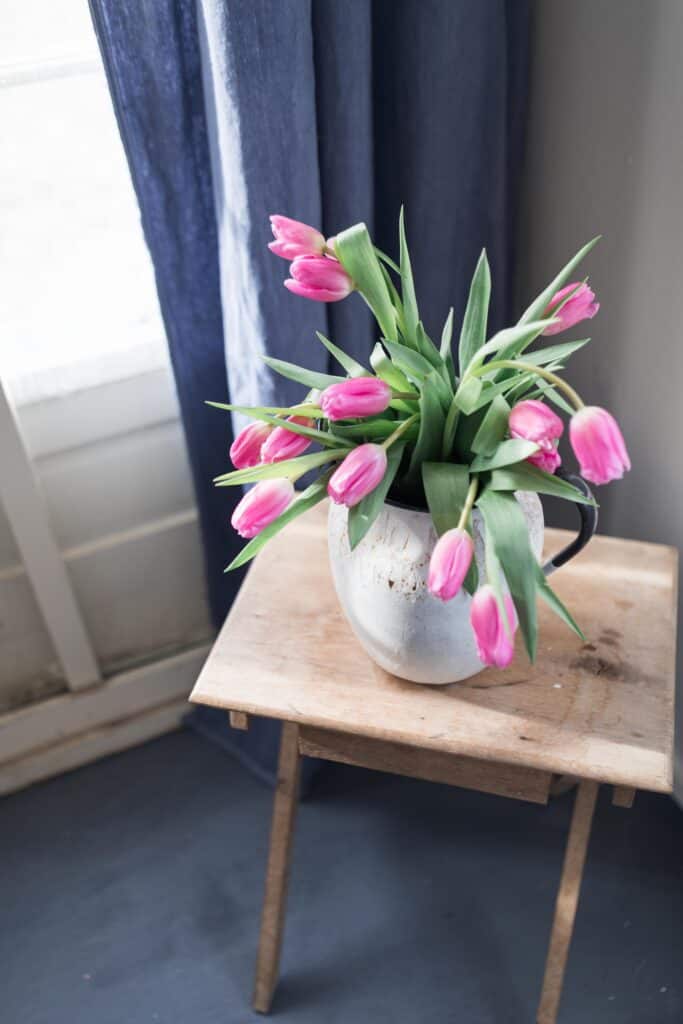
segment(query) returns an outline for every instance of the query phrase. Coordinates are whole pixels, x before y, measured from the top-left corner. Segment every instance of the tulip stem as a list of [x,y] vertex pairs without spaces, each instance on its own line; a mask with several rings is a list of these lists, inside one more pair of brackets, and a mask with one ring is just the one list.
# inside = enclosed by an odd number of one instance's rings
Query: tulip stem
[[397,440],[401,437],[412,423],[418,419],[419,414],[415,413],[402,422],[392,434],[383,441],[381,446],[386,450]]
[[462,509],[458,524],[458,529],[465,529],[471,513],[477,494],[479,481],[477,476],[473,476],[470,482],[465,502]]
[[286,409],[279,410],[290,415],[303,415],[310,414],[315,418],[322,418],[322,411],[318,404],[308,402],[304,402]]
[[472,376],[479,376],[492,370],[509,368],[530,372],[548,381],[564,393],[577,410],[583,408],[584,403],[576,391],[560,377],[554,373],[535,364],[520,360],[512,360],[502,359],[486,363],[472,371]]

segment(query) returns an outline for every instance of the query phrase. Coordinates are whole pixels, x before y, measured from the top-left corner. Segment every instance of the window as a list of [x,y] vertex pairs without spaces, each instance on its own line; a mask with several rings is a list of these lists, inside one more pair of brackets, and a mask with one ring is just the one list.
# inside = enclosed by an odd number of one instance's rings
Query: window
[[149,256],[143,240],[136,204],[86,0],[4,0],[0,17],[0,120],[3,137],[3,158],[0,164],[0,195],[2,226],[0,237],[0,328],[2,340],[0,371],[16,404],[25,404],[167,365],[167,353]]
[[[4,0],[0,12],[0,126],[3,142],[0,181],[0,378],[13,403],[23,442],[0,389],[0,463],[0,726],[6,726],[0,756],[0,793],[176,726],[187,710],[186,699],[212,633],[204,592],[202,560],[190,475],[151,264],[86,0]],[[64,629],[64,605],[71,606],[71,627]],[[91,686],[78,698],[70,691]]]

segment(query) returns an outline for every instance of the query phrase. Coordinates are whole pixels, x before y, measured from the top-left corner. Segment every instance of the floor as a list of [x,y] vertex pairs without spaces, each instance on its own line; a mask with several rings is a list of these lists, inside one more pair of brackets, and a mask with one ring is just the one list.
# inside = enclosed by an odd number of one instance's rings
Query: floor
[[[262,1019],[249,1010],[271,794],[232,759],[194,735],[180,732],[0,801],[0,1019],[7,1024],[238,1024]],[[532,1024],[572,797],[566,795],[544,808],[349,768],[329,767],[299,817],[281,981],[272,1018],[294,1024]],[[639,795],[632,811],[613,808],[602,791],[560,1018],[561,1024],[679,1024],[683,1017],[683,814],[668,798]]]

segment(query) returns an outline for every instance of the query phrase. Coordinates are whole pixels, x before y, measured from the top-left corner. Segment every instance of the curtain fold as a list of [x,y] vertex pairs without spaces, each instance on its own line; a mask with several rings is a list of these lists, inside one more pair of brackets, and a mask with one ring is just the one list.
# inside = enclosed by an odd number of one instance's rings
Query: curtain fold
[[[230,489],[213,490],[210,479],[226,468],[230,429],[227,418],[203,405],[206,398],[245,404],[284,404],[300,399],[301,388],[268,372],[260,356],[267,354],[326,370],[331,360],[314,335],[320,329],[365,363],[377,333],[359,296],[328,307],[294,297],[281,286],[288,266],[268,251],[269,213],[281,213],[321,227],[327,235],[365,219],[380,246],[395,254],[398,210],[404,204],[418,293],[427,330],[438,336],[451,304],[460,319],[478,251],[486,245],[493,271],[492,326],[499,326],[510,312],[513,227],[524,118],[528,4],[521,0],[196,0],[90,0],[156,276],[193,470],[206,554],[211,607],[217,624],[223,621],[237,582],[221,572],[237,546],[228,524]],[[270,778],[274,772],[277,730],[262,722],[245,734],[232,734],[230,742],[249,763]],[[202,711],[201,726],[210,730],[213,718]],[[218,732],[229,735],[222,715]]]

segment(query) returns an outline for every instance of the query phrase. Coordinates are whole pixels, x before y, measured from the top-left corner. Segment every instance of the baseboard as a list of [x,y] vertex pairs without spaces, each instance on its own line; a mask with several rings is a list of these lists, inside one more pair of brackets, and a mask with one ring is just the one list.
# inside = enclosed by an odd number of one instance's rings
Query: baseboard
[[207,644],[117,676],[90,690],[65,694],[4,715],[0,717],[0,795],[8,793],[130,747],[177,728],[189,709],[187,698],[208,651]]

